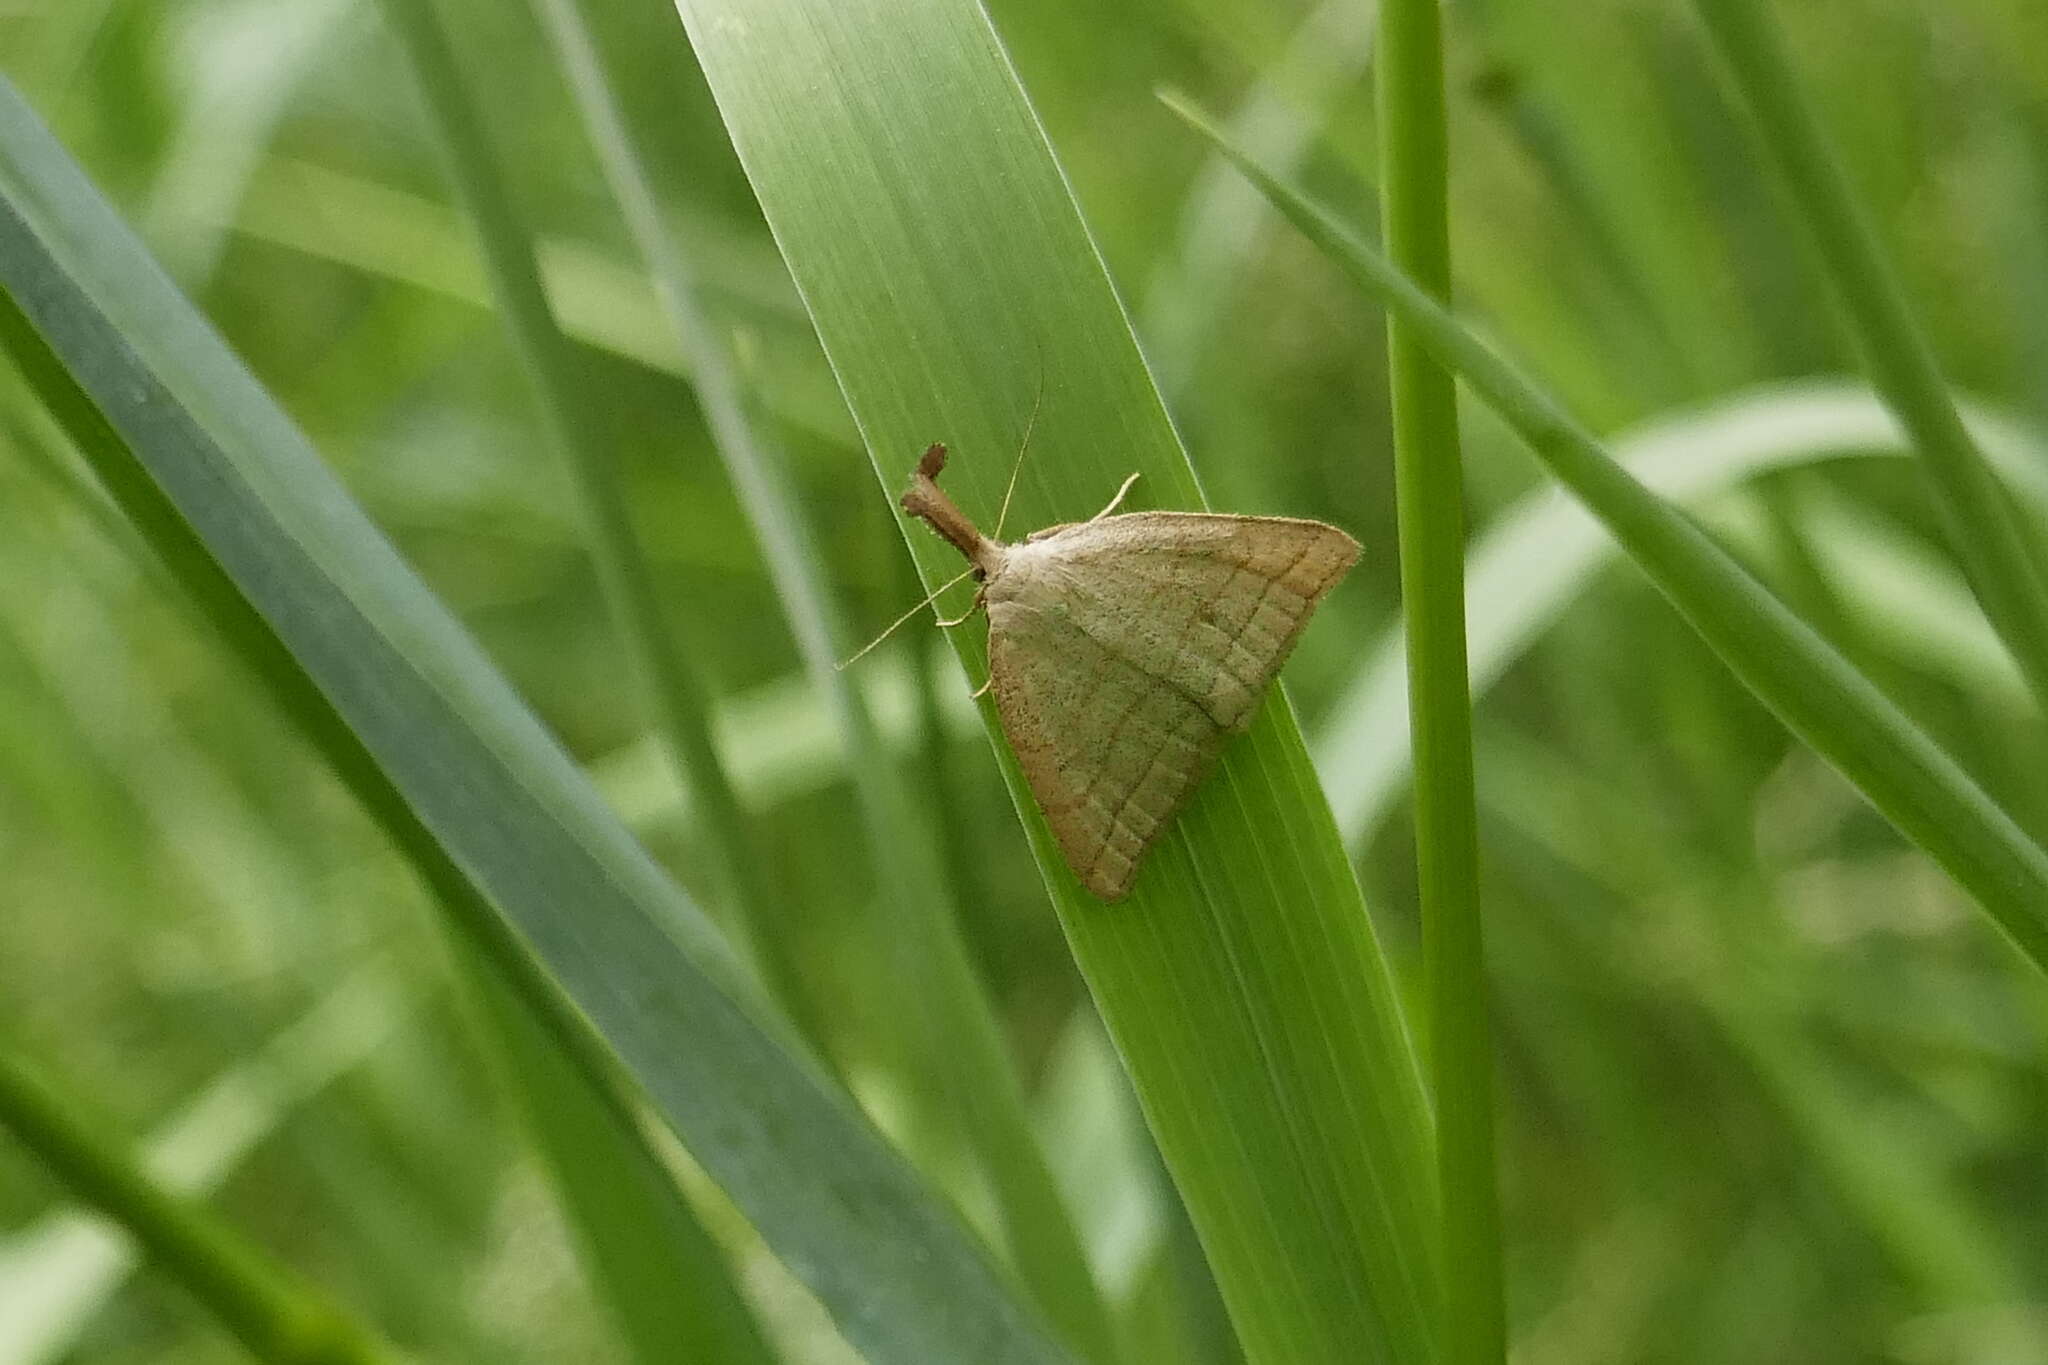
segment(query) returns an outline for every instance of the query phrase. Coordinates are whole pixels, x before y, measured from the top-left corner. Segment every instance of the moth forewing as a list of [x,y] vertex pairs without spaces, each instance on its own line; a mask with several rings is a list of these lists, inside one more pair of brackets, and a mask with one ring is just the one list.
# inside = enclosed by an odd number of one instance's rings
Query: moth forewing
[[988,612],[990,677],[999,721],[1069,866],[1091,893],[1110,901],[1127,894],[1145,853],[1194,791],[1231,733],[1245,728],[1318,601],[1356,561],[1360,547],[1342,530],[1312,520],[1144,511],[1047,528],[1012,546],[988,540],[935,487],[938,466],[928,453],[903,504],[929,521],[982,570],[981,600]]

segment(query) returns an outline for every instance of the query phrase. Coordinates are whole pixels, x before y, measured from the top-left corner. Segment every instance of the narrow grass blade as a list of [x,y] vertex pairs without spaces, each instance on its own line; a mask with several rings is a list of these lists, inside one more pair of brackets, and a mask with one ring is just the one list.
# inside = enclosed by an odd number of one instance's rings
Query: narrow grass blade
[[505,1061],[509,1085],[545,1158],[580,1248],[593,1293],[609,1306],[639,1365],[685,1360],[730,1365],[770,1365],[774,1359],[722,1253],[642,1133],[595,1092],[588,1077],[567,1060],[528,1009],[490,973],[488,965],[471,959],[466,963],[480,1023]]
[[[168,1191],[189,1196],[210,1193],[307,1100],[371,1054],[408,1020],[408,1003],[389,979],[389,963],[360,968],[305,1014],[196,1092],[140,1144],[137,1158],[149,1177]],[[0,1365],[36,1365],[71,1358],[78,1336],[133,1269],[138,1258],[135,1243],[99,1217],[69,1210],[53,1212],[0,1242]]]
[[127,1229],[163,1269],[185,1286],[259,1359],[290,1365],[394,1365],[397,1357],[369,1333],[224,1222],[163,1188],[105,1140],[103,1127],[89,1122],[7,1049],[0,1049],[0,1128],[9,1129],[81,1197]]
[[[892,506],[920,449],[942,439],[955,451],[946,475],[953,496],[990,526],[1040,388],[1044,399],[1010,516],[1016,531],[1093,514],[1135,469],[1138,505],[1201,508],[1203,501],[1066,185],[985,15],[971,0],[683,0],[679,7],[739,155],[814,319]],[[1388,973],[1283,696],[1274,696],[1153,852],[1130,900],[1108,907],[1085,895],[1065,868],[1000,736],[995,747],[1066,931],[1198,1230],[1249,1358],[1261,1361],[1427,1361],[1436,1353],[1429,1130],[1418,1072]],[[929,586],[958,573],[947,549],[920,527],[905,526]],[[953,633],[971,675],[982,673],[979,628]]]
[[[2048,855],[1885,695],[1750,576],[1684,515],[1647,490],[1571,417],[1335,218],[1246,159],[1238,163],[1288,217],[1365,291],[1410,322],[1437,357],[1452,367],[1516,430],[1553,475],[1589,508],[1738,677],[1797,734],[1838,768],[1887,819],[1956,878],[2035,966],[2048,971]],[[1193,127],[1229,149],[1192,109],[1169,100]]]
[[[1426,982],[1430,1074],[1436,1107],[1444,1285],[1444,1357],[1455,1365],[1486,1365],[1504,1360],[1506,1348],[1493,1112],[1494,1090],[1484,957],[1464,600],[1464,480],[1454,382],[1398,314],[1389,312],[1387,365],[1414,757],[1414,831]],[[1385,0],[1380,9],[1377,79],[1383,236],[1389,258],[1434,296],[1448,298],[1451,286],[1441,22],[1436,0]]]
[[[1204,355],[1214,343],[1269,219],[1259,197],[1221,156],[1211,156],[1188,189],[1175,233],[1149,283],[1139,313],[1139,330],[1163,392],[1174,403],[1200,398],[1195,382]],[[1232,114],[1229,124],[1235,136],[1267,163],[1292,166],[1308,148],[1336,101],[1369,67],[1377,20],[1375,0],[1321,0]]]
[[[10,88],[0,86],[0,283],[18,306],[6,339],[109,485],[190,588],[202,562],[267,636],[236,648],[271,652],[330,704],[379,782],[389,782],[445,854],[455,884],[435,887],[445,904],[474,911],[463,926],[518,980],[571,1056],[602,1077],[609,1043],[684,1143],[872,1361],[1064,1359],[948,1211],[805,1058],[707,924],[609,814],[570,761],[334,481],[298,431],[156,269]],[[553,987],[521,950],[527,944],[582,1012],[546,1012]],[[75,379],[99,406],[85,411],[61,390]]]
[[[586,538],[657,727],[710,835],[697,845],[710,860],[731,921],[766,986],[824,1067],[831,1068],[824,1029],[775,923],[750,832],[709,729],[708,702],[672,632],[633,521],[607,428],[541,286],[534,250],[429,0],[392,0],[383,7],[394,21],[478,234],[496,295],[557,451],[567,464],[584,510]],[[737,1362],[766,1360],[769,1352],[721,1254],[632,1118],[607,1102],[601,1082],[579,1072],[484,962],[470,962],[482,1020],[547,1161],[599,1290],[644,1362],[675,1356]],[[708,624],[692,622],[694,636],[705,638]]]
[[[646,705],[711,835],[699,845],[711,861],[737,931],[769,990],[822,1061],[830,1065],[822,1025],[774,925],[747,824],[739,809],[722,756],[711,737],[703,688],[679,646],[633,521],[609,431],[542,288],[532,242],[498,166],[478,109],[464,87],[448,38],[428,0],[385,0],[383,7],[407,55],[450,171],[475,227],[500,309],[527,374],[547,432],[578,493],[585,521],[585,540],[639,680]],[[692,621],[692,635],[705,639],[711,625]]]
[[651,178],[606,78],[604,60],[584,10],[571,0],[544,0],[541,11],[609,180],[654,278],[664,316],[687,358],[716,448],[761,544],[813,689],[822,694],[843,743],[882,889],[880,925],[914,1007],[904,1011],[919,1067],[938,1079],[958,1125],[984,1163],[1011,1258],[1049,1319],[1089,1358],[1106,1363],[1115,1356],[1110,1324],[1073,1223],[1029,1126],[1022,1088],[991,1002],[967,954],[929,820],[922,819],[899,766],[892,762],[850,676],[837,665],[847,649],[831,593],[821,579],[809,519],[787,486],[776,457],[752,426],[734,364],[698,300],[693,274],[661,211]]
[[259,0],[255,3],[188,12],[178,76],[186,83],[177,100],[180,112],[142,212],[142,230],[161,258],[186,280],[211,277],[225,243],[226,229],[287,108],[294,89],[324,55],[345,44],[347,26],[357,13],[356,0]]
[[1876,386],[1911,434],[1953,550],[1987,616],[2019,662],[2044,707],[2048,707],[2048,576],[2039,545],[2032,543],[1957,412],[1931,345],[1917,324],[1905,294],[1802,88],[1776,21],[1754,0],[1695,0],[1695,7],[1712,35],[1810,234]]
[[[1651,490],[1689,506],[1771,472],[1848,455],[1907,456],[1910,438],[1880,402],[1860,383],[1817,379],[1794,385],[1770,385],[1739,392],[1705,406],[1655,417],[1610,438],[1616,459]],[[1483,694],[1526,652],[1619,550],[1602,523],[1560,488],[1537,490],[1495,517],[1468,555],[1466,603],[1472,687]],[[1356,854],[1373,837],[1391,808],[1409,769],[1410,736],[1405,677],[1405,642],[1398,627],[1383,631],[1347,691],[1317,726],[1313,750],[1343,838]],[[1965,410],[1965,420],[2001,478],[2037,516],[2048,520],[2048,444],[2004,416],[1979,408]]]

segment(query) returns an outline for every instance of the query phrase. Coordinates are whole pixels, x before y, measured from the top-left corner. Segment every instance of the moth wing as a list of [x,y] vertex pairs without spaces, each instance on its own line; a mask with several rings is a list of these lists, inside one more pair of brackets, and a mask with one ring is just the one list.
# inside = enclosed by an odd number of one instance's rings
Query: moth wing
[[1189,797],[1231,732],[1244,729],[1318,600],[1355,563],[1359,546],[1344,532],[1314,521],[1179,513],[1134,513],[1066,527],[1014,548],[1004,570],[987,583],[992,688],[1004,729],[1070,866],[1092,893],[1112,901],[1126,894],[1144,853]]
[[992,692],[1005,734],[1069,867],[1092,894],[1111,902],[1127,895],[1143,854],[1190,795],[1221,747],[1227,733],[1193,700],[1156,680],[1097,639],[1048,615],[1005,628],[1004,612],[992,611],[989,647]]
[[1138,668],[1192,697],[1227,731],[1245,728],[1319,601],[1355,564],[1360,547],[1348,534],[1324,523],[1299,519],[1146,511],[1075,525],[1029,547],[1061,584],[1074,625],[1099,640],[1110,641]]

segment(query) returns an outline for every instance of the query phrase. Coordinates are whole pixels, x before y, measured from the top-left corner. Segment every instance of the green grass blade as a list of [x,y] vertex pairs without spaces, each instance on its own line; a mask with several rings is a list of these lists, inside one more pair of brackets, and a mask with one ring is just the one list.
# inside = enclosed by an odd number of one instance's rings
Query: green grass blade
[[[710,736],[704,690],[676,640],[636,529],[606,424],[541,284],[533,245],[500,172],[478,109],[464,87],[452,48],[429,0],[385,0],[383,7],[408,57],[453,178],[475,226],[499,306],[532,386],[550,439],[569,471],[584,513],[588,546],[656,725],[710,835],[698,845],[714,863],[715,879],[762,980],[819,1057],[830,1065],[821,1023],[772,920],[766,887],[720,752]],[[697,639],[710,635],[709,622],[691,622]]]
[[289,1365],[390,1365],[397,1357],[283,1266],[203,1208],[169,1192],[108,1143],[100,1127],[89,1122],[14,1056],[11,1049],[0,1049],[0,1121],[81,1197],[127,1229],[163,1268],[188,1289],[259,1359]]
[[[746,1346],[746,1313],[700,1226],[649,1147],[609,1056],[503,931],[474,888],[434,842],[326,703],[317,696],[205,553],[176,524],[176,513],[140,484],[129,484],[119,499],[160,545],[163,560],[175,566],[286,710],[323,751],[470,938],[459,943],[480,990],[498,1009],[485,1044],[503,1054],[512,1086],[520,1092],[579,1229],[604,1264],[630,1257],[643,1274],[669,1268],[688,1272],[678,1283],[650,1287],[644,1278],[615,1276],[605,1282],[629,1330],[659,1339],[672,1337],[673,1317],[685,1304],[693,1326],[710,1334],[706,1341]],[[4,312],[10,347],[56,411],[63,415],[81,449],[96,454],[111,487],[123,491],[118,440],[10,304]],[[578,1150],[603,1142],[600,1175],[577,1162]],[[609,1198],[614,1182],[632,1185],[632,1199]]]
[[[617,1052],[661,1116],[872,1361],[1063,1360],[956,1220],[811,1064],[761,1002],[717,936],[596,798],[590,786],[459,628],[349,500],[296,429],[152,264],[11,89],[0,86],[0,281],[68,372],[89,392],[109,439],[80,446],[180,575],[200,557],[275,633],[269,646],[304,672],[459,869],[492,897],[467,927],[481,942],[515,949],[497,961],[508,971],[527,960],[507,939],[514,929],[584,1014],[554,1015],[556,1041],[598,1075],[607,1062],[584,1017]],[[446,903],[462,905],[461,887],[437,887]]]
[[[1336,219],[1247,160],[1238,161],[1275,204],[1365,291],[1410,322],[1440,360],[1452,367],[1512,426],[1555,477],[1604,522],[1634,560],[1739,678],[1794,731],[1857,786],[1877,810],[1956,878],[2036,966],[2048,971],[2048,856],[1961,768],[1871,683],[1749,575],[1687,517],[1642,486],[1576,421]],[[1175,103],[1191,125],[1216,139],[1197,113]]]
[[[1389,313],[1387,362],[1414,759],[1414,832],[1427,992],[1428,1048],[1436,1109],[1444,1282],[1444,1356],[1456,1365],[1503,1361],[1506,1351],[1493,1112],[1494,1088],[1485,972],[1463,584],[1464,544],[1463,472],[1454,382],[1397,314]],[[1442,39],[1437,0],[1387,0],[1381,5],[1377,75],[1383,232],[1388,256],[1432,294],[1447,299],[1451,286]]]
[[[822,1025],[777,929],[751,836],[709,727],[704,693],[670,629],[633,522],[605,423],[541,285],[536,255],[429,0],[393,0],[386,5],[409,57],[452,173],[477,230],[496,294],[557,450],[568,466],[584,509],[587,538],[611,607],[637,667],[652,715],[710,836],[697,845],[714,864],[715,883],[763,981],[824,1066],[831,1067]],[[716,1246],[636,1125],[552,1046],[546,1033],[482,962],[472,974],[483,1021],[541,1148],[600,1292],[641,1359],[651,1363],[681,1354],[709,1360],[764,1361],[770,1354]],[[706,623],[691,623],[696,639],[708,635]]]
[[[210,1193],[306,1102],[372,1054],[410,1020],[411,1008],[389,977],[390,963],[360,967],[305,1013],[244,1058],[201,1087],[138,1146],[138,1160],[150,1178],[167,1190],[190,1196]],[[69,1358],[80,1335],[132,1271],[138,1258],[135,1244],[100,1218],[71,1209],[52,1212],[0,1241],[0,1301],[8,1310],[0,1322],[0,1365],[34,1365]]]
[[[1734,394],[1706,406],[1656,417],[1610,438],[1617,460],[1653,491],[1680,504],[1695,505],[1749,480],[1788,468],[1847,455],[1909,455],[1909,436],[1862,384],[1818,379],[1794,385],[1768,385]],[[1473,544],[1465,576],[1471,679],[1475,693],[1484,693],[1524,654],[1617,553],[1616,543],[1598,520],[1559,490],[1545,487],[1499,513]],[[1384,630],[1342,698],[1320,719],[1312,746],[1342,835],[1354,852],[1362,851],[1392,807],[1408,770],[1410,745],[1404,641],[1398,627]],[[2041,516],[2048,519],[2048,445],[2006,417],[1978,408],[1965,410],[1966,422],[2002,480]]]
[[178,73],[189,85],[142,211],[141,230],[158,255],[182,279],[203,281],[212,276],[225,243],[226,229],[299,83],[324,53],[345,37],[357,11],[355,0],[292,0],[279,4],[246,7],[220,12],[216,24],[194,24]]
[[848,651],[831,593],[820,578],[815,536],[774,455],[753,427],[731,358],[700,303],[692,272],[661,211],[653,183],[605,75],[605,60],[583,10],[569,0],[547,0],[541,11],[610,182],[654,278],[662,310],[687,359],[720,456],[761,545],[813,689],[823,696],[845,749],[882,887],[882,932],[916,1007],[907,1011],[920,1068],[939,1079],[958,1122],[986,1168],[1011,1258],[1047,1315],[1077,1349],[1099,1362],[1115,1356],[1111,1327],[1075,1228],[1032,1133],[1022,1088],[988,995],[968,957],[933,837],[853,684],[838,662]]
[[1913,439],[1951,545],[1984,611],[2020,664],[2043,705],[2048,707],[2048,581],[2037,546],[2032,544],[1950,398],[1940,365],[1813,109],[1809,105],[1777,24],[1754,0],[1696,0],[1696,7],[1717,45],[1812,238],[1874,382]]
[[1829,1065],[1825,1053],[1735,989],[1709,987],[1708,1012],[1732,1049],[1753,1067],[1761,1087],[1782,1112],[1789,1128],[1815,1153],[1814,1168],[1857,1215],[1905,1282],[1914,1285],[1927,1302],[1953,1304],[2026,1302],[2026,1279],[1973,1207],[1973,1195],[1960,1189],[1911,1124],[1897,1123],[1891,1113],[1854,1095],[1839,1070]]
[[[1203,501],[1056,163],[980,7],[960,0],[814,5],[788,0],[685,0],[679,7],[747,172],[810,310],[892,505],[919,450],[935,439],[952,445],[951,493],[990,524],[1040,385],[1045,399],[1011,512],[1013,532],[1094,513],[1135,468],[1140,505],[1199,508]],[[1239,1334],[1253,1360],[1430,1360],[1435,1354],[1429,1132],[1416,1065],[1383,960],[1284,698],[1276,695],[1155,849],[1131,899],[1112,908],[1087,897],[1064,867],[1003,743],[996,749],[1073,948],[1200,1233]],[[928,584],[958,573],[945,547],[919,527],[905,527]],[[971,674],[981,673],[978,629],[955,632]]]
[[593,1292],[610,1305],[621,1332],[641,1365],[659,1365],[678,1360],[714,1362],[718,1365],[770,1365],[775,1358],[733,1280],[732,1269],[642,1133],[592,1090],[591,1080],[566,1059],[526,1006],[492,976],[484,964],[471,962],[470,973],[481,1022],[504,1058],[511,1087],[543,1154],[579,1242]]
[[[1196,378],[1205,355],[1211,354],[1270,219],[1260,198],[1221,156],[1211,155],[1192,182],[1179,213],[1176,230],[1148,284],[1138,316],[1148,358],[1163,392],[1176,404],[1201,397]],[[1229,125],[1238,139],[1270,164],[1292,166],[1309,150],[1337,100],[1369,67],[1377,28],[1375,0],[1321,0],[1232,113]]]

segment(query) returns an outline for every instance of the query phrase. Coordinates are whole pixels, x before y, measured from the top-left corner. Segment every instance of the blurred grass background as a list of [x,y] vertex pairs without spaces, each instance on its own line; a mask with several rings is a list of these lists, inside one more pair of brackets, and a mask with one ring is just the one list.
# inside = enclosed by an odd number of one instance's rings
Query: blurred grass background
[[[1478,707],[1482,866],[1497,1032],[1511,1333],[1518,1361],[2048,1360],[2045,991],[1939,875],[1739,688],[1636,573],[1610,567],[1520,624],[1531,637]],[[48,422],[10,373],[0,386],[0,1020],[23,1048],[103,1102],[120,1130],[181,1138],[229,1217],[430,1359],[623,1359],[523,1130],[453,1002],[442,945],[403,866],[84,487]],[[640,720],[556,464],[535,446],[533,411],[392,41],[373,6],[341,0],[14,0],[0,15],[2,66],[684,884],[715,904],[693,822]],[[1312,743],[1328,735],[1396,614],[1381,319],[1210,161],[1151,91],[1182,86],[1364,221],[1374,174],[1369,5],[1160,0],[1124,6],[989,0],[1217,507],[1329,518],[1368,546],[1287,673]],[[1446,8],[1458,299],[1603,432],[1723,404],[1784,425],[1785,386],[1856,375],[1807,249],[1684,4],[1610,0],[1557,10],[1456,0]],[[450,0],[449,17],[606,416],[661,584],[713,627],[694,655],[801,974],[833,1024],[833,1054],[885,1126],[917,1110],[896,1042],[845,768],[541,31],[527,7]],[[1829,0],[1785,9],[1797,57],[1953,381],[2040,463],[2048,390],[2048,15],[2023,0]],[[1126,1323],[1173,1312],[1178,1231],[953,665],[916,629],[856,673],[905,763],[938,798],[969,935],[1104,1287]],[[2048,828],[2042,724],[1965,598],[1912,470],[1844,419],[1802,437],[1807,457],[1712,489],[1696,507],[1750,565],[1913,710],[2031,830]],[[781,444],[841,605],[875,631],[919,594],[887,506],[844,472],[854,433],[669,8],[619,0],[621,96],[671,117],[639,127],[650,154],[693,167],[686,244],[759,420]],[[150,1272],[125,1276],[50,1231],[61,1198],[40,1168],[0,1143],[0,1361],[231,1361],[230,1342]],[[1413,859],[1398,801],[1347,828],[1382,937],[1413,975]],[[815,1308],[729,1216],[715,1221],[777,1346],[794,1361],[845,1358]],[[1487,413],[1465,413],[1473,523],[1481,529],[1544,488],[1534,465]],[[1334,791],[1372,756],[1326,741],[1316,754]],[[963,1177],[952,1193],[985,1218],[988,1196]]]

